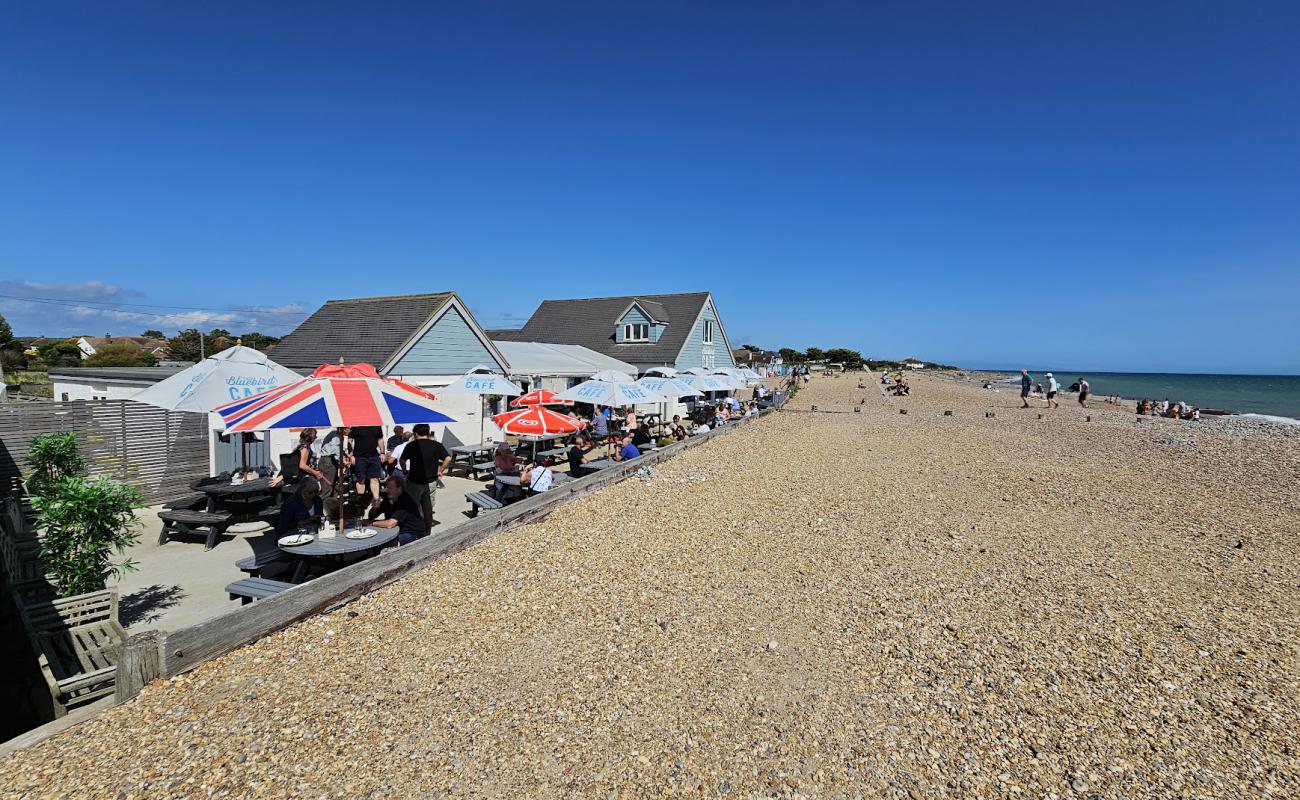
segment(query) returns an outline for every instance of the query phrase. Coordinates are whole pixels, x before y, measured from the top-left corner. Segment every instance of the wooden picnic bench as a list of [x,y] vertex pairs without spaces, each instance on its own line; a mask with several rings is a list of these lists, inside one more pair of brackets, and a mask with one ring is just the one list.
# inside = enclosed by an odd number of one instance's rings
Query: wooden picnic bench
[[158,512],[158,517],[163,523],[158,542],[160,546],[167,543],[170,535],[185,534],[202,534],[206,536],[205,549],[210,550],[215,546],[218,537],[229,525],[233,518],[232,513],[183,510],[166,510]]
[[22,613],[55,707],[56,716],[64,716],[69,708],[87,703],[112,694],[115,686],[116,668],[125,634],[118,620],[118,596],[115,590],[103,590],[68,598],[40,601],[23,606]]
[[480,473],[485,472],[491,473],[495,466],[495,461],[487,461],[485,462],[474,463],[470,464],[470,469],[474,480],[478,480]]
[[490,511],[503,508],[503,503],[490,495],[483,492],[474,492],[465,494],[465,498],[471,505],[470,511],[466,512],[469,517],[476,517],[480,510]]
[[200,511],[206,508],[208,501],[207,495],[199,493],[174,499],[163,504],[163,509],[170,510],[185,510]]
[[225,588],[231,600],[240,599],[242,604],[246,605],[256,600],[264,599],[294,587],[296,584],[256,577],[251,577],[228,584]]

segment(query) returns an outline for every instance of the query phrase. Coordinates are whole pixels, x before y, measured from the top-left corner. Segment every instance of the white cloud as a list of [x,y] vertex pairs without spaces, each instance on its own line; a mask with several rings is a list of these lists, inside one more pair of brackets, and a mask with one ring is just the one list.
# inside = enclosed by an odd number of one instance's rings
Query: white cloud
[[72,283],[25,281],[0,281],[0,293],[63,299],[95,301],[109,301],[123,297],[138,296],[138,292],[124,290],[119,286],[96,280]]

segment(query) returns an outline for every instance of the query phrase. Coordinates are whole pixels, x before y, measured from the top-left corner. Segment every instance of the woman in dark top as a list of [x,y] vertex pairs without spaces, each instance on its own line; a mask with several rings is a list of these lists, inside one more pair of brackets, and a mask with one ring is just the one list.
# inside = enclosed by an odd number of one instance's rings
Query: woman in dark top
[[276,533],[282,535],[296,531],[300,527],[318,525],[323,515],[323,505],[320,496],[320,484],[315,478],[304,476],[298,483],[293,493],[282,502],[279,519],[276,528]]
[[300,441],[295,449],[297,455],[299,476],[310,476],[320,481],[329,482],[323,473],[318,469],[317,458],[312,446],[317,436],[317,431],[313,428],[307,428],[300,433]]

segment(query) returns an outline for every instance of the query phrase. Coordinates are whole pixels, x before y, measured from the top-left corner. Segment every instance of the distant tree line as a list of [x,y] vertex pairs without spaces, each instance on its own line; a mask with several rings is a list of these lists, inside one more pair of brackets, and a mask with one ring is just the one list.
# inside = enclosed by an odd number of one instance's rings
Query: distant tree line
[[[85,357],[73,338],[15,337],[8,322],[0,315],[0,366],[7,371],[32,370],[47,370],[51,368],[81,366],[153,366],[160,360],[152,353],[130,342],[111,342],[98,347],[94,355]],[[241,341],[244,346],[266,351],[280,339],[255,331],[236,336],[223,328],[214,328],[205,334],[192,327],[168,338],[160,329],[144,330],[140,335],[166,343],[164,358],[175,361],[196,361],[228,348]]]
[[[905,365],[902,361],[866,358],[858,351],[841,347],[823,349],[814,346],[802,351],[786,347],[776,351],[785,364],[800,364],[812,362],[841,364],[846,369],[858,369],[867,368],[873,371],[892,371],[904,369]],[[929,362],[924,362],[927,368],[942,370],[957,370],[957,367]]]

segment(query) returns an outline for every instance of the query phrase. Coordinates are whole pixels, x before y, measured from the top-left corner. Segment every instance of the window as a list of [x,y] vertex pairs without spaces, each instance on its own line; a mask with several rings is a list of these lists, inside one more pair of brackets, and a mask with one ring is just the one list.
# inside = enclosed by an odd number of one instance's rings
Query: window
[[709,352],[701,355],[702,367],[708,369],[712,369],[715,365],[715,358],[713,353]]
[[713,321],[705,319],[703,325],[703,339],[704,343],[711,343],[714,341],[713,332]]
[[645,323],[638,323],[634,324],[626,324],[624,327],[624,341],[633,342],[642,341],[640,342],[649,341],[649,325]]

